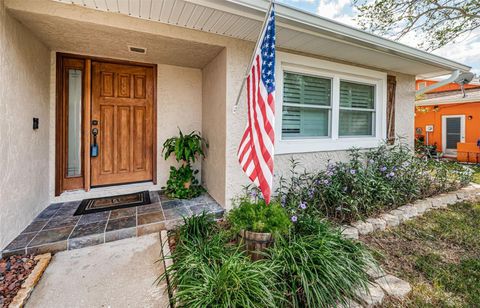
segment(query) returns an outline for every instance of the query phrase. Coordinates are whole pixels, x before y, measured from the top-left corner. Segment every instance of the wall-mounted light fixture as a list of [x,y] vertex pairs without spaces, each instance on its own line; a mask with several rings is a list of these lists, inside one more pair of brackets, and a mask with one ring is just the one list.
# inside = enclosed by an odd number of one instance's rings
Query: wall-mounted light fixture
[[468,120],[472,120],[473,118],[472,114],[471,116],[470,114],[468,117]]

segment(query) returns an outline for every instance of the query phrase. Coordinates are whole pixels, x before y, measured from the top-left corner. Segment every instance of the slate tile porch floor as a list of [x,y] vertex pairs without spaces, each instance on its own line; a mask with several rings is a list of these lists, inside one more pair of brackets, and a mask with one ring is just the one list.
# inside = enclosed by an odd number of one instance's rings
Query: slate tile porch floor
[[213,214],[218,218],[222,217],[224,211],[212,197],[206,194],[190,200],[169,199],[159,192],[150,192],[151,204],[140,206],[77,216],[73,215],[81,201],[51,204],[38,215],[29,226],[2,251],[2,256],[8,256],[14,254],[26,254],[63,251],[100,244],[117,240],[158,232],[163,229],[170,229],[182,223],[183,217],[200,214],[204,211]]

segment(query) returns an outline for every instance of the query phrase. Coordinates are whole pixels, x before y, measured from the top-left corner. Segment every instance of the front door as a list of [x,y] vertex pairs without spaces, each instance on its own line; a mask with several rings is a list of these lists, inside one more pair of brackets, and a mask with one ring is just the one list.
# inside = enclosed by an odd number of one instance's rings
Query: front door
[[443,151],[446,156],[457,156],[457,143],[461,142],[465,142],[465,115],[455,115],[453,116],[443,116],[442,121],[442,135]]
[[137,65],[132,65],[92,61],[92,78],[91,143],[94,144],[94,137],[92,132],[96,129],[96,143],[98,147],[98,155],[91,158],[91,186],[97,186],[147,181],[151,181],[153,177],[153,140],[154,136],[153,125],[154,76],[152,67]]

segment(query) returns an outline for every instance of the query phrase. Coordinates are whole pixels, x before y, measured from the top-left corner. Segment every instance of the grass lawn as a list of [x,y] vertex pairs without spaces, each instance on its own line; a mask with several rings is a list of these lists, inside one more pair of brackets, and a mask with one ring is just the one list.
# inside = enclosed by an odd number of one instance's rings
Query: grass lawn
[[386,271],[410,282],[413,290],[409,297],[402,303],[392,299],[388,299],[384,307],[477,307],[480,303],[480,203],[460,203],[443,210],[434,210],[421,217],[408,222],[396,228],[381,232],[376,232],[363,238],[365,242],[373,251],[375,257]]
[[474,171],[472,181],[475,183],[480,184],[480,167],[478,166],[473,167],[472,168]]

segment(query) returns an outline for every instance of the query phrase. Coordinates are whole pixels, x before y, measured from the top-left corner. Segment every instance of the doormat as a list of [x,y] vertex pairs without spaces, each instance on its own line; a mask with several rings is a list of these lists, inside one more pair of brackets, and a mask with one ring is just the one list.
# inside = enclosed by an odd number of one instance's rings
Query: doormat
[[140,192],[128,194],[106,197],[94,198],[88,199],[84,199],[79,206],[73,216],[79,215],[100,212],[114,210],[116,209],[132,207],[150,204],[150,196],[148,191],[144,191]]

